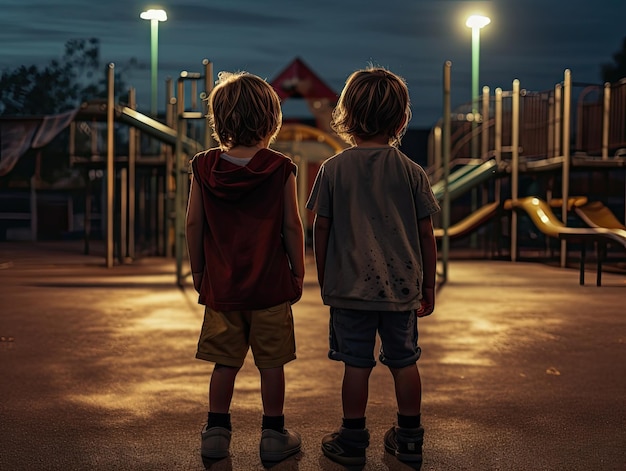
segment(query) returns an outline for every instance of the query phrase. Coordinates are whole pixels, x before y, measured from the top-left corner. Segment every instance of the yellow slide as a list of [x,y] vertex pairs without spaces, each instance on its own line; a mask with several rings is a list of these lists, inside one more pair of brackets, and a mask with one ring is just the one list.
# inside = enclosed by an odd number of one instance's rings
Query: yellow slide
[[596,227],[586,228],[576,228],[568,227],[555,216],[550,206],[547,202],[536,197],[527,197],[514,200],[507,200],[504,205],[505,209],[511,209],[524,210],[529,216],[537,228],[542,232],[550,237],[575,240],[594,239],[603,239],[606,241],[617,242],[626,248],[626,230],[621,228]]
[[[451,238],[458,238],[468,234],[486,222],[495,215],[499,206],[499,202],[495,202],[486,204],[462,220],[452,225],[448,229],[448,236]],[[439,239],[443,238],[444,232],[443,228],[434,228],[434,236]]]
[[[570,211],[574,208],[576,208],[584,205],[588,203],[588,198],[583,196],[568,197],[567,207]],[[549,201],[550,206],[554,208],[561,208],[563,202],[562,198],[554,198]]]
[[610,209],[607,207],[600,201],[595,201],[579,206],[575,206],[575,211],[583,221],[591,227],[603,227],[611,229],[617,229],[626,230],[626,226],[620,222]]

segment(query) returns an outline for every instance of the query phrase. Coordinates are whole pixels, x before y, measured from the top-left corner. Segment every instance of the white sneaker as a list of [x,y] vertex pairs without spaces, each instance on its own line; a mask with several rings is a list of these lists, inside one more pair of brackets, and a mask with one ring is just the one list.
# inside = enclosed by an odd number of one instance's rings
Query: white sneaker
[[260,453],[261,461],[266,462],[278,462],[298,453],[301,449],[301,438],[299,434],[295,432],[290,432],[285,429],[283,433],[270,429],[263,429],[260,444]]

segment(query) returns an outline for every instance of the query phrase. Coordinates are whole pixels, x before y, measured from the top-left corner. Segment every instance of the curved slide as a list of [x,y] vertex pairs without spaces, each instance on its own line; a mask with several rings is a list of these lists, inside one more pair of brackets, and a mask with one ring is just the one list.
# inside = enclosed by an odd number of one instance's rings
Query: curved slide
[[579,240],[588,239],[603,239],[606,241],[616,242],[626,248],[626,230],[617,228],[598,227],[582,228],[578,228],[568,227],[556,217],[548,203],[536,197],[527,197],[514,200],[507,200],[505,203],[505,209],[520,209],[525,211],[529,216],[537,228],[543,233],[551,237],[565,239]]
[[595,201],[579,206],[575,206],[575,210],[578,215],[585,223],[591,227],[602,227],[612,229],[626,230],[626,226],[620,222],[610,209],[601,202],[599,201]]
[[[481,183],[495,176],[498,172],[498,167],[495,160],[492,159],[476,165],[471,164],[465,165],[450,174],[448,181],[448,190],[450,197],[450,201],[456,199]],[[500,206],[499,202],[493,202],[485,205],[473,212],[465,218],[449,227],[447,233],[450,238],[460,238],[470,233],[475,230],[494,216]],[[444,195],[444,182],[441,180],[432,185],[433,193],[438,200],[442,202]],[[444,232],[443,228],[434,228],[435,237],[439,239],[443,238]]]
[[[498,172],[498,166],[496,161],[492,159],[477,165],[465,165],[459,169],[451,173],[448,180],[448,190],[451,200],[455,199],[481,183],[495,176]],[[435,197],[440,201],[444,198],[444,182],[441,180],[432,185],[432,189]]]
[[[493,202],[485,205],[472,213],[462,220],[452,225],[448,229],[448,236],[451,238],[460,238],[472,232],[492,218],[496,214],[500,204],[499,202]],[[441,228],[434,228],[434,234],[437,239],[443,238],[444,234],[444,230]]]
[[524,210],[530,217],[538,229],[548,236],[560,239],[581,242],[581,250],[579,280],[580,285],[584,285],[585,257],[585,241],[597,242],[597,264],[596,285],[601,286],[602,263],[606,252],[606,243],[618,243],[626,249],[626,230],[603,227],[581,228],[566,227],[554,214],[549,204],[543,200],[535,197],[526,197],[515,200],[507,200],[504,205],[505,209]]

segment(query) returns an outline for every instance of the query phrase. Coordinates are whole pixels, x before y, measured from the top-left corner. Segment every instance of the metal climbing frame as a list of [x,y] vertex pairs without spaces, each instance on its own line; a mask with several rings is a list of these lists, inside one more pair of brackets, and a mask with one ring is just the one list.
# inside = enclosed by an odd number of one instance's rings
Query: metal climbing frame
[[[176,280],[178,286],[183,286],[185,280],[190,273],[184,273],[184,261],[187,257],[185,230],[185,219],[189,192],[190,172],[190,161],[193,156],[185,152],[183,141],[186,136],[192,135],[197,128],[190,126],[194,121],[204,120],[203,130],[204,142],[204,147],[209,148],[214,144],[206,117],[206,111],[200,111],[202,104],[197,101],[199,97],[203,102],[208,96],[213,86],[213,76],[212,63],[207,60],[203,60],[204,74],[182,71],[177,81],[177,97],[170,102],[175,109],[175,127],[177,134],[174,156],[174,163],[172,167],[174,179],[174,191],[173,206],[167,214],[173,214],[174,224],[174,247],[176,262]],[[185,97],[187,88],[191,90],[189,103],[186,102]],[[203,85],[204,91],[198,94],[198,84]]]

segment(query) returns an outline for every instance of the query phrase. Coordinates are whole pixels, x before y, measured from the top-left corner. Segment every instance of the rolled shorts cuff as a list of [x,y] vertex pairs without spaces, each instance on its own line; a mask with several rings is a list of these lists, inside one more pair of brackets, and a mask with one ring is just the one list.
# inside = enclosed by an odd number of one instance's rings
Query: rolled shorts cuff
[[390,368],[398,369],[407,367],[416,363],[419,359],[421,355],[421,348],[417,347],[414,355],[403,359],[389,359],[385,357],[381,354],[379,357],[380,362],[386,366]]
[[328,353],[328,357],[333,360],[342,362],[350,366],[360,368],[372,368],[376,366],[376,361],[367,359],[350,356],[334,350],[330,349]]

